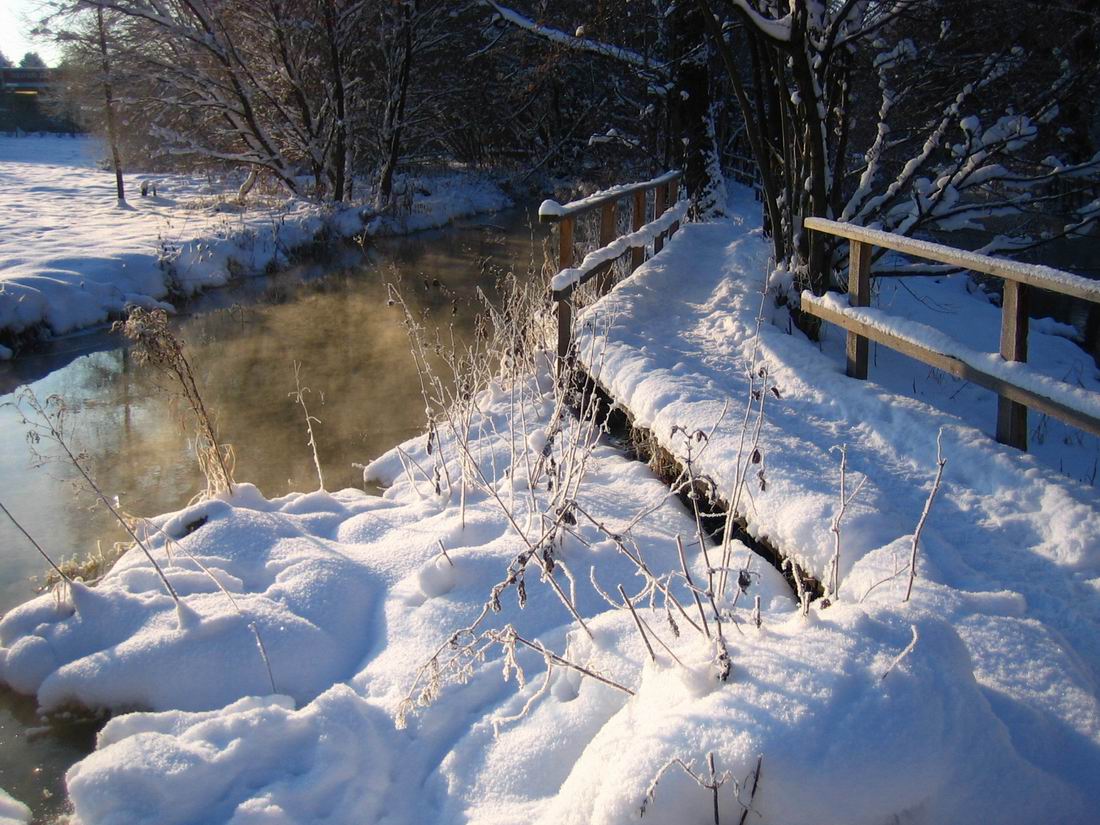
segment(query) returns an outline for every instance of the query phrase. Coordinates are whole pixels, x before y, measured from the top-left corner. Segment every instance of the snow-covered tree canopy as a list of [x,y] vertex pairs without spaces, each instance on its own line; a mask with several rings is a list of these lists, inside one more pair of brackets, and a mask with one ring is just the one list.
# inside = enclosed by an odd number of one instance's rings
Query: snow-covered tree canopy
[[[808,215],[834,217],[909,235],[917,231],[989,228],[982,223],[1068,200],[1055,181],[1095,179],[1100,165],[1077,102],[1096,88],[1100,18],[1083,3],[1060,4],[1057,9],[1028,0],[979,0],[962,4],[945,0],[794,2],[782,9],[767,0],[697,1],[715,14],[710,29],[740,103],[749,139],[761,170],[777,260],[787,261],[810,287],[822,291],[838,261],[823,237],[801,233],[801,219]],[[1036,221],[1002,225],[1027,236],[1082,231],[1097,220],[1096,207],[1065,217],[1061,226],[1037,227]],[[1001,240],[1000,249],[1033,242]],[[1059,146],[1062,157],[1050,155],[1050,146]]]

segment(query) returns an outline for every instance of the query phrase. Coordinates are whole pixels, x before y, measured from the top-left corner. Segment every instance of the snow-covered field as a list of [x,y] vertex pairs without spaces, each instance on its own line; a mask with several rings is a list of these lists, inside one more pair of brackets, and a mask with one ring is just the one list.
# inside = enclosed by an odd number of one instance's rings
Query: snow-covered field
[[[175,175],[126,174],[128,207],[116,206],[114,174],[96,165],[104,150],[96,141],[85,138],[0,135],[0,335],[13,336],[35,328],[57,335],[103,322],[129,305],[151,306],[174,293],[187,295],[226,283],[232,272],[249,273],[284,264],[288,252],[325,228],[340,234],[389,234],[440,226],[458,217],[505,208],[509,198],[489,179],[471,174],[439,174],[418,179],[410,184],[418,192],[407,215],[371,219],[365,228],[359,209],[351,206],[335,211],[301,200],[260,200],[260,205],[242,210],[232,202],[232,183]],[[157,196],[140,197],[141,182],[155,183]],[[0,346],[0,358],[11,357],[11,348]]]
[[[1100,514],[1095,489],[992,441],[986,411],[966,386],[942,391],[961,405],[945,411],[905,396],[890,384],[921,377],[882,354],[866,384],[844,378],[835,336],[821,349],[788,330],[776,308],[755,336],[766,250],[744,212],[741,219],[684,227],[671,243],[585,317],[595,331],[586,358],[599,377],[675,454],[685,454],[729,496],[738,454],[751,470],[742,502],[751,526],[824,580],[834,549],[840,445],[848,445],[848,491],[868,479],[840,522],[839,594],[803,614],[781,574],[739,544],[730,547],[728,588],[709,599],[720,547],[701,552],[694,520],[643,465],[626,459],[555,405],[549,375],[497,381],[474,396],[476,410],[377,459],[365,472],[390,486],[382,499],[353,490],[297,494],[269,501],[252,487],[160,517],[149,543],[185,606],[172,602],[145,557],[131,551],[99,586],[32,600],[0,621],[0,678],[55,710],[75,703],[115,709],[94,753],[70,769],[67,786],[81,823],[615,823],[712,822],[715,796],[686,773],[716,787],[721,822],[804,823],[1083,823],[1100,807]],[[938,430],[948,465],[926,527],[912,600],[902,602],[911,538],[934,476]],[[738,450],[751,363],[765,406],[756,440],[758,399],[749,414],[750,449]],[[941,296],[960,302],[967,326],[985,323],[982,301],[946,282]],[[1037,362],[1074,357],[1065,339],[1037,334],[1031,347]],[[691,590],[677,551],[676,536],[684,538]],[[1086,440],[1061,452],[1094,449]]]

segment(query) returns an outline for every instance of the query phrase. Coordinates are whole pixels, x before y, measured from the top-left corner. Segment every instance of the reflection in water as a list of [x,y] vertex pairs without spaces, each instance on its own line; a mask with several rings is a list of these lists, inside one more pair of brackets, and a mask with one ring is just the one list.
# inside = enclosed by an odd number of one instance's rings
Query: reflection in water
[[[314,426],[327,487],[362,486],[361,472],[351,465],[365,462],[423,429],[424,409],[399,308],[387,304],[386,282],[399,282],[412,311],[426,315],[446,335],[464,336],[473,329],[479,288],[491,294],[500,273],[510,270],[521,276],[542,262],[541,233],[518,211],[440,231],[383,242],[351,265],[315,267],[240,284],[197,300],[173,326],[185,340],[208,407],[216,412],[221,439],[236,449],[236,479],[255,483],[269,497],[316,488],[317,482],[300,407],[288,396],[294,389],[293,361],[300,361],[310,412],[323,422]],[[86,455],[98,484],[132,514],[152,515],[180,508],[204,486],[180,421],[185,419],[153,371],[137,365],[114,337],[102,332],[57,343],[55,350],[0,366],[0,386],[9,392],[27,380],[41,399],[57,393],[65,399],[72,439]],[[0,499],[55,558],[81,554],[123,539],[122,532],[76,483],[76,471],[58,461],[57,450],[40,444],[41,460],[33,459],[12,393],[0,399]],[[38,725],[33,704],[0,691],[0,785],[35,808],[37,816],[48,816],[60,810],[63,770],[90,747],[87,731],[27,738],[27,727]],[[0,526],[0,613],[33,595],[28,578],[42,573],[43,563],[6,520]]]

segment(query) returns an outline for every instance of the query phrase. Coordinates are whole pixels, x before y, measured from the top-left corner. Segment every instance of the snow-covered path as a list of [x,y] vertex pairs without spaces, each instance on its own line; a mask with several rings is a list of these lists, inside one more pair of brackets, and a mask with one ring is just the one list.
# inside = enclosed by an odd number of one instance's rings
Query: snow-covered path
[[[997,444],[989,434],[995,395],[931,373],[927,368],[881,348],[867,383],[845,377],[841,335],[834,333],[822,348],[793,330],[771,296],[761,305],[767,248],[749,222],[756,205],[748,201],[733,223],[687,224],[662,254],[590,309],[580,351],[597,379],[667,449],[682,457],[685,443],[672,427],[709,431],[732,401],[697,469],[715,479],[724,498],[731,501],[739,467],[748,469],[741,506],[752,533],[768,540],[824,582],[835,547],[831,523],[838,506],[840,447],[847,446],[849,494],[863,476],[868,480],[841,522],[840,601],[856,601],[908,560],[910,541],[934,478],[937,434],[941,429],[946,468],[942,487],[922,538],[916,601],[949,618],[967,644],[980,685],[1018,745],[1054,773],[1083,780],[1100,775],[1100,501],[1097,490],[1053,470],[1036,458]],[[906,300],[895,280],[880,299],[894,303],[893,313],[933,320],[964,341],[996,342],[1000,314],[984,297],[967,294],[964,277],[910,281],[919,292]],[[1074,374],[1082,387],[1100,392],[1100,377],[1090,357],[1064,338],[1035,331],[1031,343],[1031,364],[1058,378]],[[1056,435],[1039,445],[1048,463],[1096,454],[1097,440],[1049,422]],[[762,368],[777,392],[765,392],[758,465],[750,462],[758,401],[743,421],[750,390],[747,375],[757,342],[755,388],[759,394]],[[904,592],[905,576],[872,590],[867,603],[897,603]],[[957,316],[933,318],[926,297],[959,306]],[[931,404],[902,394],[911,387]],[[1048,321],[1037,327],[1062,332]],[[760,309],[766,317],[756,337]]]
[[[457,217],[505,208],[511,201],[491,180],[472,174],[443,174],[417,181],[418,195],[412,213],[400,219],[377,220],[365,229],[358,209],[351,207],[335,211],[301,199],[267,199],[243,209],[231,201],[232,182],[180,175],[126,174],[127,207],[116,206],[114,173],[96,166],[103,149],[90,138],[0,136],[0,359],[12,355],[2,344],[5,337],[41,327],[55,336],[103,322],[129,305],[150,306],[174,293],[186,295],[225,284],[234,271],[250,273],[285,264],[287,251],[310,240],[323,228],[348,236],[357,233],[397,233],[443,225]],[[142,181],[155,183],[157,196],[140,197]]]

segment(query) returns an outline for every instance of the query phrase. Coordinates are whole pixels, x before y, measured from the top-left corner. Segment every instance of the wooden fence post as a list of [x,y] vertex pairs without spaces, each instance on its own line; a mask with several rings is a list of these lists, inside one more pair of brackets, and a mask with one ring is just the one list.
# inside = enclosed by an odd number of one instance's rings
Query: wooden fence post
[[[1002,320],[1000,344],[1000,355],[1007,361],[1027,362],[1029,316],[1028,315],[1029,291],[1027,285],[1005,279],[1002,306]],[[999,395],[996,437],[999,442],[1022,450],[1027,451],[1027,406]]]
[[[667,203],[667,189],[663,186],[658,186],[655,190],[654,221],[662,215],[666,209]],[[658,253],[662,250],[664,243],[664,233],[660,233],[654,240],[654,254]]]
[[[617,210],[615,201],[610,201],[602,206],[601,210],[599,244],[601,248],[611,244],[617,236],[616,220]],[[602,296],[611,290],[612,284],[614,261],[610,261],[603,265],[597,279],[597,296]]]
[[[853,240],[850,242],[849,265],[849,304],[854,307],[865,307],[870,305],[870,267],[873,248],[870,244]],[[868,339],[848,331],[846,344],[847,356],[847,376],[865,381],[868,376]]]
[[[559,298],[557,304],[558,337],[557,346],[557,366],[559,379],[565,374],[566,362],[571,348],[572,328],[572,293],[567,297]],[[559,224],[559,271],[572,267],[573,263],[573,235],[574,221],[573,217],[564,217]]]
[[[637,231],[643,227],[645,223],[646,199],[646,193],[643,189],[634,193],[633,199],[632,222],[632,231]],[[631,271],[636,270],[644,261],[645,250],[641,246],[631,250]]]
[[[678,200],[679,188],[679,179],[674,179],[668,183],[668,202],[670,206],[675,206]],[[668,235],[669,239],[679,230],[679,222],[674,222],[670,228]]]

